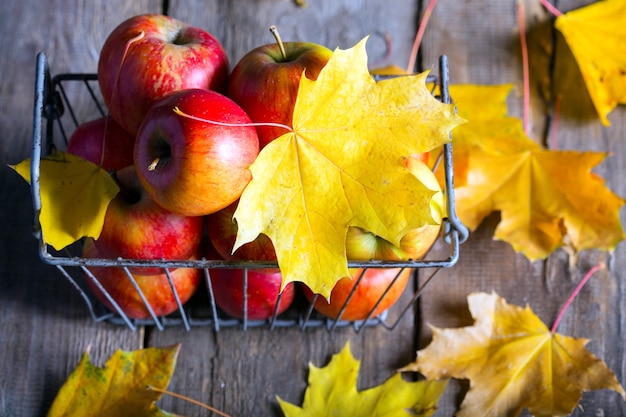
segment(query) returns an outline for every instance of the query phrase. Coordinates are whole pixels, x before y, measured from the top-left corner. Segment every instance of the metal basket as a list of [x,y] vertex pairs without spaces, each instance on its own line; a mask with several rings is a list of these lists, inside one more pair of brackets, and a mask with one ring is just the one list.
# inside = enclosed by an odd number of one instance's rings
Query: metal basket
[[[225,327],[238,327],[244,329],[261,326],[271,328],[297,326],[303,330],[310,328],[325,328],[329,331],[338,327],[352,326],[357,332],[368,326],[381,325],[390,330],[395,328],[421,295],[427,285],[441,268],[452,267],[458,261],[460,244],[468,237],[468,231],[456,215],[453,189],[452,148],[451,144],[444,145],[443,158],[447,214],[442,223],[442,237],[449,247],[448,259],[409,261],[349,261],[348,268],[429,268],[433,271],[417,288],[405,306],[401,307],[392,320],[386,312],[373,318],[374,306],[367,319],[353,322],[341,320],[341,315],[336,319],[323,317],[313,310],[313,303],[297,297],[292,307],[280,315],[276,314],[278,301],[272,318],[265,320],[251,320],[247,318],[247,273],[249,269],[278,267],[276,262],[198,260],[180,260],[156,261],[137,259],[87,259],[72,254],[72,250],[80,254],[80,247],[71,246],[59,254],[43,240],[39,216],[41,205],[39,182],[39,167],[42,156],[51,153],[56,147],[55,140],[64,140],[67,144],[68,132],[80,124],[66,89],[70,84],[88,94],[100,115],[106,115],[106,110],[99,93],[96,74],[61,74],[51,77],[46,56],[42,51],[37,57],[31,163],[31,191],[34,210],[34,234],[39,243],[38,248],[39,256],[44,263],[55,266],[81,295],[94,321],[125,325],[132,330],[143,325],[152,325],[161,330],[168,326],[183,326],[188,330],[197,326],[212,326],[216,332]],[[129,267],[161,267],[167,272],[172,268],[198,268],[204,271],[205,291],[200,291],[183,307],[168,272],[170,286],[178,303],[178,311],[164,317],[157,317],[140,290],[129,269]],[[123,268],[148,309],[152,319],[140,320],[129,318],[88,269],[91,266]],[[217,306],[213,292],[210,270],[218,268],[243,268],[244,317],[240,319],[230,317]],[[449,104],[447,57],[441,56],[439,64],[439,78],[431,76],[429,81],[438,82],[441,93],[440,100]],[[88,279],[101,289],[114,308],[111,312],[99,303],[85,286]],[[62,138],[53,138],[53,132],[59,132]],[[358,280],[353,291],[359,284]]]

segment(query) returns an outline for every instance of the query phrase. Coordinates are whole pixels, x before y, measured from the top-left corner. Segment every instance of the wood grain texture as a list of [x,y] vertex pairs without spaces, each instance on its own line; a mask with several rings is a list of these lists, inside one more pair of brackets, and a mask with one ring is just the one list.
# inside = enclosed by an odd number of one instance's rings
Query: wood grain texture
[[[417,15],[417,3],[413,0],[402,0],[394,1],[394,7],[388,7],[384,2],[372,0],[336,1],[332,0],[308,1],[308,7],[298,7],[293,0],[257,0],[249,2],[227,2],[216,0],[204,1],[200,0],[186,1],[171,1],[169,14],[211,31],[222,42],[233,66],[251,48],[275,42],[268,29],[270,25],[277,25],[283,41],[304,41],[317,43],[332,49],[338,48],[347,49],[368,35],[368,55],[372,64],[394,63],[405,67],[413,40]],[[389,36],[391,44],[389,57],[385,36]]]
[[[227,329],[194,328],[189,332],[179,328],[129,330],[92,321],[82,300],[56,270],[39,262],[32,233],[32,211],[28,187],[7,167],[0,171],[0,325],[0,407],[0,416],[44,416],[56,393],[88,345],[96,364],[103,364],[114,350],[183,344],[170,388],[236,416],[280,416],[275,396],[300,405],[305,388],[309,362],[321,367],[349,341],[354,357],[361,359],[360,390],[380,383],[415,357],[414,334],[420,332],[419,347],[425,346],[430,337],[427,324],[449,327],[471,325],[465,297],[472,291],[496,291],[513,304],[529,304],[547,324],[553,321],[562,303],[590,267],[603,260],[610,269],[598,272],[571,306],[559,329],[562,334],[590,338],[589,349],[603,359],[623,383],[626,379],[626,319],[626,244],[620,244],[612,257],[596,251],[583,252],[576,262],[562,249],[545,261],[531,263],[513,251],[507,243],[491,240],[500,216],[491,215],[461,248],[459,265],[439,273],[419,303],[421,324],[416,328],[410,313],[393,333],[381,328],[368,328],[358,335],[351,328],[333,331],[285,329]],[[45,1],[0,2],[2,76],[0,80],[0,158],[4,165],[17,162],[29,156],[35,57],[39,49],[47,52],[53,72],[95,72],[99,49],[109,31],[124,19],[136,13],[161,11],[162,0],[108,1],[55,0]],[[369,34],[368,50],[373,66],[391,63],[405,67],[417,24],[418,0],[386,2],[378,0],[308,0],[308,8],[298,8],[292,0],[169,0],[169,14],[210,30],[223,42],[233,64],[251,48],[274,41],[266,28],[271,24],[277,24],[285,40],[305,40],[345,49]],[[517,30],[516,1],[477,0],[464,2],[438,2],[422,46],[422,69],[436,68],[440,54],[448,54],[452,83],[513,84],[517,86],[509,101],[511,114],[521,118],[521,76]],[[596,170],[618,195],[626,196],[626,146],[622,132],[626,129],[626,109],[622,106],[611,114],[612,127],[603,128],[594,116],[575,67],[565,57],[555,65],[554,88],[563,94],[556,144],[559,148],[613,152]],[[533,51],[533,134],[539,142],[549,120],[542,116],[552,108],[545,100],[550,92],[548,64],[553,44],[544,42],[546,15],[530,0],[525,1]],[[601,391],[585,394],[582,406],[573,415],[626,416],[625,405],[614,392]],[[437,416],[452,416],[468,385],[462,382],[452,384],[442,400]],[[188,416],[205,416],[204,409],[165,396],[159,403],[164,409]],[[564,10],[587,4],[592,0],[562,1]],[[447,249],[438,243],[431,255],[445,257]],[[392,49],[388,57],[384,39],[389,35]],[[85,118],[94,110],[78,104]],[[561,51],[564,46],[558,36],[555,51]]]
[[[588,348],[607,363],[621,381],[625,381],[624,337],[625,331],[623,320],[626,293],[624,289],[624,242],[611,256],[597,251],[587,251],[572,259],[564,250],[558,250],[545,261],[530,262],[512,250],[507,243],[491,240],[500,216],[496,213],[487,219],[461,248],[461,260],[455,267],[442,273],[427,291],[421,302],[423,321],[441,327],[471,326],[472,322],[466,307],[466,295],[476,291],[496,291],[511,303],[530,306],[548,325],[552,324],[561,305],[589,269],[599,262],[606,262],[611,269],[598,272],[577,297],[558,329],[563,334],[591,339]],[[624,176],[626,148],[622,133],[626,114],[624,107],[617,108],[611,116],[614,126],[603,129],[594,114],[576,66],[559,49],[565,47],[558,35],[555,49],[559,54],[552,75],[549,65],[552,50],[550,26],[541,20],[550,18],[533,8],[534,1],[523,3],[530,12],[529,36],[530,63],[534,76],[531,90],[534,122],[530,136],[540,143],[551,143],[551,137],[543,137],[543,132],[550,132],[550,120],[541,115],[553,112],[549,83],[552,77],[553,88],[562,95],[556,143],[559,149],[609,151],[614,154],[595,170],[606,179],[610,189],[622,196],[626,195]],[[423,67],[432,66],[440,52],[450,55],[451,83],[488,84],[512,83],[517,88],[509,100],[510,115],[522,118],[522,75],[518,48],[517,11],[515,2],[457,2],[439,5],[433,16],[423,44]],[[575,410],[574,415],[626,415],[626,406],[616,393],[603,391],[585,394],[580,407]],[[461,382],[448,391],[438,415],[452,415],[468,385]],[[567,2],[565,11],[591,2]],[[429,341],[430,331],[424,327],[422,337],[423,347]]]
[[36,241],[32,235],[32,205],[28,185],[7,167],[6,163],[16,163],[29,156],[31,136],[36,53],[44,50],[49,56],[52,69],[55,73],[69,71],[94,71],[98,50],[107,34],[121,19],[142,11],[159,11],[160,4],[153,1],[126,2],[122,1],[96,2],[58,1],[52,2],[25,1],[0,3],[2,41],[0,48],[3,75],[0,81],[0,123],[3,127],[0,142],[0,228],[2,236],[0,243],[0,347],[0,415],[9,417],[45,415],[57,392],[88,346],[95,362],[101,364],[117,349],[137,349],[143,345],[142,330],[134,333],[122,328],[93,323],[82,299],[54,268],[40,263],[36,251]]
[[[592,170],[604,178],[608,187],[622,197],[626,196],[626,141],[623,133],[626,128],[626,106],[619,106],[609,114],[610,127],[603,127],[596,114],[579,71],[561,35],[557,32],[555,50],[556,57],[553,78],[553,93],[560,96],[560,117],[554,133],[556,148],[565,150],[571,149],[610,153],[606,160]],[[577,263],[577,271],[570,276],[576,284],[584,272],[599,262],[606,262],[608,270],[597,273],[582,292],[567,317],[567,321],[560,326],[562,332],[590,339],[588,348],[606,362],[623,384],[626,379],[626,350],[623,342],[626,338],[626,324],[623,318],[626,311],[626,242],[621,242],[611,256],[593,250],[583,253]],[[585,394],[582,404],[586,410],[605,415],[626,415],[626,404],[610,392],[601,392]],[[564,3],[562,8],[564,12],[592,3],[588,0],[577,0]],[[626,218],[626,210],[621,210],[622,225]],[[584,415],[580,412],[574,415]]]

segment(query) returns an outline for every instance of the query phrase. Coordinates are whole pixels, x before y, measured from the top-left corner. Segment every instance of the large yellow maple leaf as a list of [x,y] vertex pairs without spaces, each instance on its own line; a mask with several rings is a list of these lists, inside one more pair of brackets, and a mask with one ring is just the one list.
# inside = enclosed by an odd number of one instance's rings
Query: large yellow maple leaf
[[253,240],[262,232],[272,240],[283,277],[283,286],[292,281],[303,281],[315,292],[327,298],[338,279],[349,276],[345,251],[345,240],[348,226],[357,226],[396,244],[407,231],[432,223],[429,204],[433,192],[405,168],[404,158],[427,151],[448,142],[451,129],[462,122],[452,105],[443,104],[432,97],[425,84],[426,73],[375,82],[368,71],[364,40],[349,50],[336,50],[315,82],[302,76],[293,115],[293,131],[276,139],[263,149],[251,167],[253,179],[244,191],[234,215],[239,231],[234,249]]
[[[566,244],[575,250],[592,249],[612,250],[625,237],[619,214],[625,200],[609,191],[601,177],[590,171],[606,157],[608,153],[572,151],[548,150],[533,141],[525,134],[520,120],[506,115],[506,93],[510,86],[456,86],[450,90],[462,116],[467,118],[469,122],[455,130],[454,141],[456,188],[457,213],[462,222],[472,230],[477,228],[484,218],[494,211],[501,212],[501,220],[495,232],[495,238],[507,241],[516,251],[524,253],[531,260],[545,258],[557,248]],[[483,114],[482,105],[486,110]]]
[[[98,238],[101,232],[107,207],[110,202],[119,192],[119,187],[109,173],[91,162],[77,156],[56,150],[53,154],[41,159],[39,167],[40,173],[39,182],[41,201],[41,209],[39,216],[44,241],[59,250],[86,236]],[[27,159],[11,167],[28,182],[31,182],[30,170],[31,160]]]
[[323,368],[318,368],[311,364],[309,375],[309,385],[305,393],[302,408],[277,398],[285,417],[305,417],[328,416],[355,417],[395,417],[418,416],[426,417],[432,415],[436,410],[437,402],[447,386],[448,379],[436,381],[418,381],[410,382],[403,380],[401,374],[397,373],[382,384],[362,391],[357,391],[357,384],[360,362],[353,357],[348,342],[340,353],[333,356],[329,364]]
[[574,56],[578,65],[595,108],[603,124],[607,126],[610,124],[607,115],[620,103],[626,103],[626,55],[623,50],[626,43],[626,2],[622,0],[603,0],[569,12],[558,17],[555,22],[555,27],[561,32]]
[[419,351],[415,362],[405,367],[402,371],[418,371],[430,379],[447,378],[462,378],[470,380],[470,388],[461,405],[458,417],[471,416],[517,416],[525,407],[535,416],[556,416],[569,414],[580,400],[583,391],[603,389],[611,389],[625,397],[626,393],[614,375],[601,360],[585,349],[586,339],[576,339],[551,332],[528,306],[524,308],[509,304],[496,294],[474,293],[468,296],[469,309],[475,321],[473,326],[456,329],[441,329],[433,327],[433,340],[427,347]]
[[133,351],[116,351],[102,368],[96,366],[91,362],[88,353],[84,354],[79,364],[61,388],[48,412],[47,417],[101,417],[105,416],[126,417],[173,417],[175,416],[162,410],[154,404],[161,397],[161,393],[147,387],[153,387],[159,390],[166,389],[175,367],[180,345],[165,348],[150,348]]

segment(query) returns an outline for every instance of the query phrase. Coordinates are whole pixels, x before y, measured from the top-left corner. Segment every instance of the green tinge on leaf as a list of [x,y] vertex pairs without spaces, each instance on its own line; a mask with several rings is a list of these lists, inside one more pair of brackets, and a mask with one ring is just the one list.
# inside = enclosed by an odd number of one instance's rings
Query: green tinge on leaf
[[174,370],[180,345],[166,348],[150,348],[128,352],[119,350],[112,355],[103,368],[97,367],[92,363],[87,352],[83,356],[79,364],[62,386],[47,415],[49,417],[102,417],[106,416],[117,417],[172,417],[175,416],[158,408],[155,404],[162,394],[148,388],[166,389]]

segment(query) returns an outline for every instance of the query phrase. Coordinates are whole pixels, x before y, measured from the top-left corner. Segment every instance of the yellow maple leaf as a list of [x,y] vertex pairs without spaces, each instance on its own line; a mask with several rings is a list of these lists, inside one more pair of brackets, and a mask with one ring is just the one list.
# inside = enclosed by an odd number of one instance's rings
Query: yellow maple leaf
[[[603,179],[590,171],[605,159],[607,153],[547,150],[526,136],[520,120],[503,114],[508,86],[467,86],[451,86],[455,102],[459,96],[459,113],[468,118],[469,122],[455,130],[453,145],[454,149],[455,192],[458,216],[464,224],[474,231],[485,217],[496,210],[501,212],[501,221],[495,232],[495,237],[510,243],[516,251],[522,252],[531,260],[543,258],[567,242],[576,250],[591,249],[612,250],[624,237],[619,212],[625,201],[605,187]],[[479,113],[484,103],[487,115]]]
[[419,351],[415,362],[402,369],[404,371],[418,371],[430,379],[451,377],[469,379],[470,387],[457,416],[517,416],[525,407],[535,416],[553,416],[569,414],[580,400],[583,391],[603,389],[612,389],[626,398],[625,391],[614,375],[601,360],[585,349],[586,339],[576,339],[551,332],[528,306],[524,308],[509,304],[496,294],[475,293],[468,295],[468,305],[475,322],[473,326],[456,329],[441,329],[433,327],[433,340],[427,347]]
[[[81,158],[64,152],[57,151],[40,161],[40,178],[41,210],[39,217],[44,241],[59,250],[86,236],[98,238],[102,229],[105,214],[109,203],[119,192],[119,188],[109,173],[92,163]],[[26,159],[12,168],[30,184],[30,159]]]
[[418,381],[410,382],[403,380],[401,374],[397,373],[382,384],[372,388],[357,392],[357,384],[360,362],[353,357],[347,343],[339,354],[334,355],[328,365],[322,369],[310,364],[309,379],[309,385],[305,393],[302,407],[295,406],[278,398],[280,406],[286,417],[340,416],[345,417],[383,417],[429,416],[434,413],[438,401],[447,386],[447,379],[436,381]]
[[626,43],[626,3],[622,0],[603,0],[569,12],[558,17],[555,22],[555,26],[563,35],[578,65],[595,108],[602,122],[606,126],[610,125],[607,115],[620,103],[626,103],[626,55],[623,50]]
[[130,352],[118,350],[110,357],[103,368],[95,366],[91,361],[88,352],[84,354],[78,366],[70,375],[58,393],[47,415],[49,417],[101,417],[105,416],[126,417],[174,417],[156,406],[155,402],[161,397],[161,393],[147,387],[153,387],[160,390],[166,389],[175,367],[180,345],[166,348],[149,348]]
[[293,131],[276,139],[263,149],[251,167],[253,178],[243,193],[234,216],[239,226],[235,249],[253,240],[262,232],[272,240],[283,277],[283,287],[293,281],[304,281],[313,291],[327,298],[338,279],[349,276],[345,251],[345,240],[348,226],[360,227],[396,244],[407,231],[432,223],[429,205],[433,192],[407,170],[403,161],[405,157],[427,151],[448,141],[451,129],[462,122],[451,105],[442,104],[433,97],[425,86],[426,73],[375,82],[368,71],[364,39],[352,49],[336,50],[315,82],[302,76],[293,115]]

